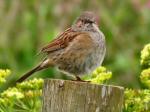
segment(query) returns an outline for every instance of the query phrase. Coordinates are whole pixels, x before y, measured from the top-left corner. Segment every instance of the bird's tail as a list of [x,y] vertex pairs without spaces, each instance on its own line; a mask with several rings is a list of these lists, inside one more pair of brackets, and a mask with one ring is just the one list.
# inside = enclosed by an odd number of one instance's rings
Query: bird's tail
[[41,66],[41,64],[40,64],[28,72],[24,74],[21,78],[20,78],[15,82],[19,83],[23,81],[33,74],[34,73],[42,69]]
[[49,67],[54,65],[53,61],[52,61],[48,59],[44,59],[44,61],[34,68],[25,74],[15,82],[18,83],[19,83],[23,81],[33,74],[34,73],[43,69],[45,69]]

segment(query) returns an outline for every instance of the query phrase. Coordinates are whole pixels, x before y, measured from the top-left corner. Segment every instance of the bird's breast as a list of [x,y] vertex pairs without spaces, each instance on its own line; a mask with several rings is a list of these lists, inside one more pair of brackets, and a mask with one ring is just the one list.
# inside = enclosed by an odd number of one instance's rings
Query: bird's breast
[[102,64],[102,62],[103,62],[106,51],[105,41],[105,37],[103,33],[102,32],[98,32],[96,33],[92,33],[90,34],[94,44],[93,50],[93,54],[92,52],[90,59],[92,63],[91,65],[93,65],[91,69],[94,69]]

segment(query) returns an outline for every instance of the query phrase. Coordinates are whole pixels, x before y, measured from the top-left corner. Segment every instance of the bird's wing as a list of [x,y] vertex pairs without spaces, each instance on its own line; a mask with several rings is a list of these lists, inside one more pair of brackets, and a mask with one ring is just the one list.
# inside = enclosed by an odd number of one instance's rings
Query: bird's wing
[[[76,46],[76,49],[85,50],[87,50],[85,51],[89,50],[94,47],[96,45],[94,44],[92,39],[90,35],[87,33],[82,33],[78,35],[77,35],[75,39],[74,37],[74,44],[73,42],[72,47]],[[93,46],[93,47],[92,47],[92,46]]]
[[55,39],[49,43],[49,44],[45,46],[41,49],[41,53],[49,53],[62,49],[67,47],[72,40],[76,37],[82,33],[80,32],[76,32],[74,31],[70,28],[69,28],[66,30]]

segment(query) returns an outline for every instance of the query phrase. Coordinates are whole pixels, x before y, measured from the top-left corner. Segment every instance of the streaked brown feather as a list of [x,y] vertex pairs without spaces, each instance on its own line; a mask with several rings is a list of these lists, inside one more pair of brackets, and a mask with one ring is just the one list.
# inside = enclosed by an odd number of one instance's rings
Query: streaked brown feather
[[48,53],[62,49],[68,46],[71,41],[78,35],[82,33],[80,32],[76,32],[71,29],[72,28],[69,28],[66,30],[55,39],[49,43],[49,44],[42,48],[41,52],[44,53]]

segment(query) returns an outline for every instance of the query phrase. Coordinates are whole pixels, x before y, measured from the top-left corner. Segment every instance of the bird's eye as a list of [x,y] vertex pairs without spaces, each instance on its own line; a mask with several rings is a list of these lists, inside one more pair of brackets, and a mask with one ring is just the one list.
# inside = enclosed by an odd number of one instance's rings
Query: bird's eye
[[90,20],[85,20],[85,23],[89,23],[92,24],[94,22]]

